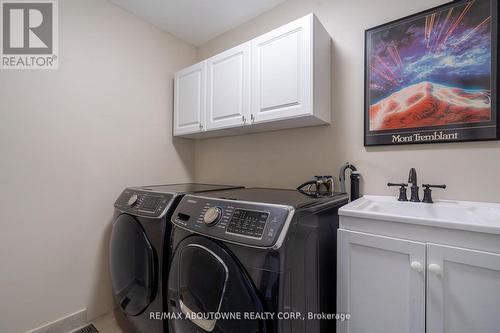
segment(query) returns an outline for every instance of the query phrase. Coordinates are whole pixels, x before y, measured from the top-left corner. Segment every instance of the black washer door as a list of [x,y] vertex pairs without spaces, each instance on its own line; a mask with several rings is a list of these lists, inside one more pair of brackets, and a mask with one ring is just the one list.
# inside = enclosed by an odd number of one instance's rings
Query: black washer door
[[[198,332],[218,332],[261,333],[266,332],[266,326],[263,320],[244,320],[243,313],[248,312],[263,312],[262,304],[250,279],[243,268],[224,246],[204,237],[192,236],[183,240],[178,246],[174,254],[169,274],[168,295],[169,312],[173,313],[182,314],[182,318],[169,321],[171,332],[179,333]],[[240,313],[241,319],[216,318],[215,313],[221,314]],[[186,319],[186,315],[201,313],[208,315],[202,318]]]
[[112,284],[114,294],[120,306],[126,315],[136,316],[143,312],[152,301],[156,290],[156,256],[153,248],[148,238],[139,222],[133,217],[126,214],[121,214],[116,220],[113,225],[111,237],[110,250],[110,261]]

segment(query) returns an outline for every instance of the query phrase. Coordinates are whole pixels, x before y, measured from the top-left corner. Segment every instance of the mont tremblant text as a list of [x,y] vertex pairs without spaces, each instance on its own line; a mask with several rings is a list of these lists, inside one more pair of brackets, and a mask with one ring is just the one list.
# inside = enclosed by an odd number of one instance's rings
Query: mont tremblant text
[[439,141],[443,141],[458,140],[458,132],[452,133],[443,133],[443,131],[435,132],[430,134],[426,134],[416,133],[409,135],[392,135],[392,142],[399,143],[416,142]]

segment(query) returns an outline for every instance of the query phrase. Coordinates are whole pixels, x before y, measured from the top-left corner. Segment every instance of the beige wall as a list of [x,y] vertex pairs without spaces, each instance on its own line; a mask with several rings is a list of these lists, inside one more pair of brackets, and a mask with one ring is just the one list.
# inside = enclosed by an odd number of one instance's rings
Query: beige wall
[[173,73],[195,61],[196,49],[103,0],[60,0],[60,69],[55,71],[0,71],[0,332],[17,333],[32,329],[84,308],[88,309],[89,319],[110,310],[112,303],[107,261],[110,219],[113,212],[112,204],[124,187],[130,185],[191,180],[193,172],[194,147],[192,141],[172,140],[171,125]]
[[338,174],[338,169],[343,162],[350,161],[360,169],[363,177],[363,190],[365,194],[396,194],[397,189],[386,189],[386,181],[407,181],[409,167],[417,167],[420,182],[445,183],[450,187],[444,191],[435,190],[435,197],[500,202],[500,142],[440,144],[371,148],[363,147],[363,76],[364,30],[371,27],[438,5],[447,1],[425,0],[420,1],[402,0],[369,0],[357,1],[335,0],[290,0],[249,22],[210,41],[198,48],[198,61],[311,12],[315,13],[333,38],[332,73],[332,102],[333,122],[331,126],[308,128],[196,141],[195,176],[197,181],[212,182],[240,183],[253,186],[277,186],[292,187],[316,174]]

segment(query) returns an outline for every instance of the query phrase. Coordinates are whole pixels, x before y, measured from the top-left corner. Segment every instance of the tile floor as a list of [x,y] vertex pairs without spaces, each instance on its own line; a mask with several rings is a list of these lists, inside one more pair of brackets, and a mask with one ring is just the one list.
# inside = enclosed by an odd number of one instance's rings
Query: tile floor
[[92,324],[96,327],[99,332],[100,333],[124,333],[119,327],[115,319],[113,314],[112,313],[100,317],[92,321]]

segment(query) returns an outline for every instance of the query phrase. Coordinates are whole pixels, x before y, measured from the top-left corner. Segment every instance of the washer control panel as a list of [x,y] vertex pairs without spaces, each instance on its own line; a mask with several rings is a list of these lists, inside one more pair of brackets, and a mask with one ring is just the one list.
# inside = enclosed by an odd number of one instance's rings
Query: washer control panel
[[238,201],[226,199],[218,199],[192,195],[186,195],[182,199],[172,216],[172,222],[182,228],[218,239],[235,243],[263,247],[272,247],[277,241],[282,233],[286,231],[287,226],[293,214],[293,209],[287,206]]
[[116,201],[114,206],[119,210],[133,215],[154,218],[159,218],[163,216],[167,208],[174,196],[173,194],[151,192],[130,188],[126,188]]
[[243,235],[257,238],[261,239],[270,213],[265,211],[247,210],[239,208],[235,209],[227,227],[226,232],[238,235]]

